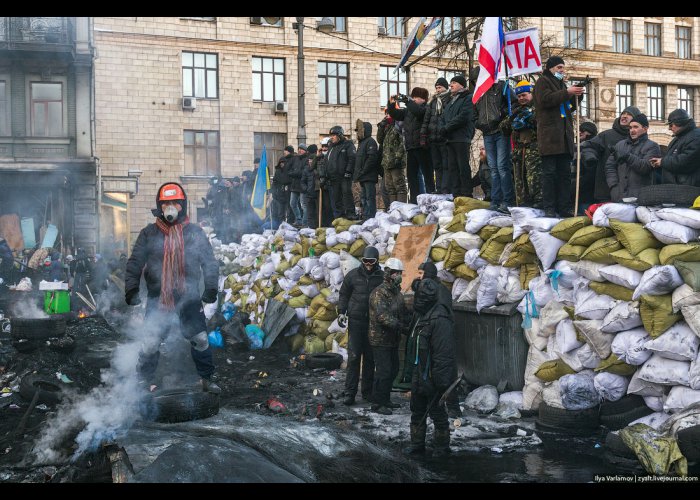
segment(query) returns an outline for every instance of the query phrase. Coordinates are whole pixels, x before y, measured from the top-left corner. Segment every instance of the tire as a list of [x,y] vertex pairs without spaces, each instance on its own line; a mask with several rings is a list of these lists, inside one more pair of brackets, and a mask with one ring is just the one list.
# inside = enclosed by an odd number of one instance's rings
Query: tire
[[635,452],[625,444],[621,437],[617,433],[613,432],[608,432],[605,439],[605,446],[608,451],[613,454],[620,457],[631,459],[637,459]]
[[700,461],[700,426],[694,426],[680,430],[677,434],[677,440],[680,450],[689,462],[695,462]]
[[35,340],[43,340],[48,338],[61,336],[65,334],[66,326],[66,322],[65,318],[49,317],[51,318],[33,319],[15,318],[11,320],[11,333],[14,338],[21,338]]
[[37,340],[13,339],[12,342],[13,347],[20,353],[28,353],[32,352],[41,346],[42,342]]
[[623,428],[633,421],[653,413],[653,410],[649,408],[646,406],[634,408],[624,413],[604,416],[601,415],[600,420],[600,424],[611,430],[618,430]]
[[671,184],[660,184],[642,187],[639,192],[637,204],[641,206],[652,206],[667,203],[672,203],[678,206],[687,207],[692,206],[694,201],[700,194],[700,187]]
[[584,410],[569,410],[561,409],[550,406],[543,402],[540,404],[538,418],[536,423],[540,424],[544,429],[555,429],[586,430],[594,430],[598,428],[600,424],[599,413],[599,406]]
[[603,401],[600,406],[600,414],[601,418],[604,416],[608,416],[625,413],[639,407],[646,407],[644,400],[641,396],[635,395],[626,395],[617,401]]
[[28,374],[23,377],[20,384],[20,396],[28,401],[32,400],[36,392],[39,392],[38,402],[52,405],[59,403],[62,397],[62,389],[60,385],[49,378],[38,374]]
[[149,412],[153,419],[158,422],[171,423],[183,422],[206,418],[218,414],[219,410],[219,395],[208,392],[205,392],[200,389],[176,389],[160,391],[153,394]]
[[343,355],[336,353],[321,353],[317,354],[307,355],[305,359],[306,366],[312,369],[316,368],[339,369],[343,361]]

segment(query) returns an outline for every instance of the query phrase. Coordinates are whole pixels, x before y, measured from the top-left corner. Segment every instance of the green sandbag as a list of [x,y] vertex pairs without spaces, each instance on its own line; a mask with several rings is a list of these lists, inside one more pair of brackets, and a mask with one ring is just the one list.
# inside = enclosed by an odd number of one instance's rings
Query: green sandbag
[[291,352],[294,353],[298,352],[304,345],[305,341],[305,336],[300,334],[296,334],[289,338],[290,348]]
[[630,301],[634,300],[632,298],[634,290],[622,286],[611,282],[597,282],[591,281],[589,284],[590,289],[599,294],[606,295],[618,300]]
[[454,199],[454,214],[467,213],[475,209],[485,209],[489,208],[490,204],[489,202],[475,199],[470,197],[458,197]]
[[326,352],[325,348],[325,344],[323,340],[312,334],[305,337],[304,346],[304,352],[307,354],[317,354],[321,353]]
[[570,366],[560,359],[545,361],[535,372],[536,377],[546,382],[551,382],[557,380],[563,376],[568,374],[572,374],[576,373]]
[[481,248],[480,253],[481,258],[494,265],[498,265],[500,257],[505,247],[505,244],[499,242],[492,238],[491,238],[485,242]]
[[661,249],[659,256],[660,264],[662,265],[673,264],[677,259],[686,262],[696,262],[700,261],[700,244],[696,243],[689,243],[687,244],[675,244],[667,245]]
[[444,228],[445,229],[450,232],[455,232],[464,231],[466,221],[466,217],[464,213],[457,213],[452,219]]
[[504,227],[499,230],[492,238],[499,242],[507,244],[508,243],[513,242],[513,237],[514,229],[512,225],[508,227]]
[[646,295],[642,295],[640,302],[640,314],[644,327],[653,339],[662,334],[675,323],[683,319],[682,313],[673,314],[672,303],[672,294],[658,296]]
[[415,225],[424,225],[427,217],[427,215],[421,213],[415,216],[411,219],[411,222]]
[[568,243],[574,245],[589,246],[595,242],[614,235],[613,231],[609,228],[589,225],[582,228],[575,232],[569,240]]
[[579,245],[572,245],[566,242],[559,250],[557,254],[557,260],[564,260],[572,262],[578,262],[583,254],[587,249],[587,247]]
[[459,278],[470,280],[476,279],[478,277],[478,273],[474,270],[468,267],[465,263],[462,263],[449,271],[454,275]]
[[530,281],[535,277],[539,276],[539,270],[538,265],[534,263],[524,264],[520,267],[519,275],[520,285],[523,290],[528,290]]
[[447,251],[446,249],[436,247],[432,247],[430,252],[430,256],[433,261],[436,262],[444,261]]
[[694,292],[700,291],[700,262],[686,262],[677,260],[673,263],[686,284],[692,288]]
[[489,239],[499,231],[502,227],[491,225],[487,225],[477,232],[478,235],[483,241],[487,241]]
[[642,251],[636,256],[631,253],[625,248],[611,253],[611,257],[616,263],[628,268],[642,272],[647,270],[656,265],[660,265],[659,256],[660,250],[656,248],[649,248]]
[[612,353],[609,357],[602,361],[594,370],[596,372],[600,372],[604,371],[623,376],[630,376],[634,374],[638,368],[637,366],[630,365],[620,360],[616,354]]
[[553,227],[550,231],[550,235],[551,235],[561,240],[568,242],[573,235],[580,229],[584,227],[592,225],[591,219],[586,216],[579,216],[577,217],[572,217],[564,219]]
[[633,451],[639,461],[648,473],[654,476],[668,477],[670,473],[683,477],[687,476],[688,470],[687,460],[681,452],[676,438],[665,435],[645,424],[639,423],[621,429],[619,435],[625,445]]
[[614,237],[606,237],[598,240],[591,244],[581,256],[581,260],[588,260],[599,263],[608,264],[614,264],[614,260],[611,258],[610,254],[615,251],[622,249],[622,244]]
[[639,223],[627,223],[614,219],[610,219],[610,227],[614,232],[618,240],[629,252],[635,256],[645,249],[652,248],[659,248],[663,246],[663,243],[656,239],[650,231],[644,228],[643,224]]

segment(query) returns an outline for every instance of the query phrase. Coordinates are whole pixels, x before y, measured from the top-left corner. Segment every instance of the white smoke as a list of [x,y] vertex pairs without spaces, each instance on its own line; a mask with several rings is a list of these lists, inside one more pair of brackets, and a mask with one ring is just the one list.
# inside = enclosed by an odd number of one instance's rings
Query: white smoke
[[[12,313],[14,317],[25,319],[40,319],[49,318],[49,315],[40,307],[39,307],[34,298],[30,296],[22,300],[17,302],[12,305]],[[15,293],[27,293],[25,292],[12,292]]]

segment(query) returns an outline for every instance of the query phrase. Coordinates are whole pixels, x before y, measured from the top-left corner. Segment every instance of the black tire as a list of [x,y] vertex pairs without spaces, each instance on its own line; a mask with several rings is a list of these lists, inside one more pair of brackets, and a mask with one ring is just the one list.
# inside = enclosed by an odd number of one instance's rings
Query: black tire
[[605,426],[608,430],[618,430],[623,428],[633,421],[653,413],[653,410],[649,408],[646,405],[642,407],[637,407],[626,412],[612,415],[602,416],[601,414],[600,421],[601,425]]
[[644,400],[641,396],[635,395],[626,395],[617,401],[603,401],[600,406],[600,417],[626,413],[640,407],[646,407]]
[[640,206],[652,206],[667,203],[675,204],[678,206],[687,207],[692,206],[693,202],[700,194],[700,188],[694,186],[671,184],[660,184],[642,187],[639,192],[637,203]]
[[606,449],[613,454],[620,457],[632,459],[637,459],[635,452],[625,444],[621,437],[617,433],[613,432],[608,432],[607,436],[606,434],[605,445]]
[[600,424],[599,413],[599,406],[584,410],[569,410],[552,407],[543,402],[540,404],[538,418],[536,423],[541,424],[543,428],[562,429],[585,430],[593,430],[598,428]]
[[158,391],[152,395],[149,412],[153,419],[158,422],[171,423],[183,422],[206,418],[218,414],[219,410],[219,395],[208,392],[205,392],[200,389],[177,389]]
[[61,386],[56,382],[52,380],[48,377],[37,374],[28,374],[23,377],[20,384],[20,396],[28,401],[32,400],[37,391],[39,394],[38,402],[52,405],[59,403],[63,395]]
[[61,352],[70,352],[75,349],[76,345],[75,338],[70,335],[65,335],[58,338],[53,338],[49,340],[49,348],[56,351]]
[[66,322],[65,318],[59,317],[52,317],[48,318],[35,319],[15,318],[11,319],[11,333],[14,338],[22,338],[36,340],[43,340],[52,337],[58,337],[65,334],[66,326]]
[[12,342],[13,347],[20,353],[28,353],[32,352],[42,345],[42,341],[35,340],[19,339],[13,339]]
[[677,440],[680,450],[689,462],[695,462],[700,461],[700,425],[679,430],[677,434]]
[[316,368],[339,369],[343,361],[343,355],[336,353],[320,353],[318,354],[311,354],[306,356],[305,361],[307,367],[312,369]]

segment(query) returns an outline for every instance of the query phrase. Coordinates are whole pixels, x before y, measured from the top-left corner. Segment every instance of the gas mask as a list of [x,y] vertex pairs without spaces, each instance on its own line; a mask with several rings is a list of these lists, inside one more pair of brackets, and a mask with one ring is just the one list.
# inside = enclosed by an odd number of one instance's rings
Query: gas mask
[[563,80],[565,75],[561,72],[557,72],[553,74],[559,81]]
[[172,223],[176,221],[178,217],[179,213],[178,209],[175,205],[169,204],[163,208],[163,212],[166,222]]

